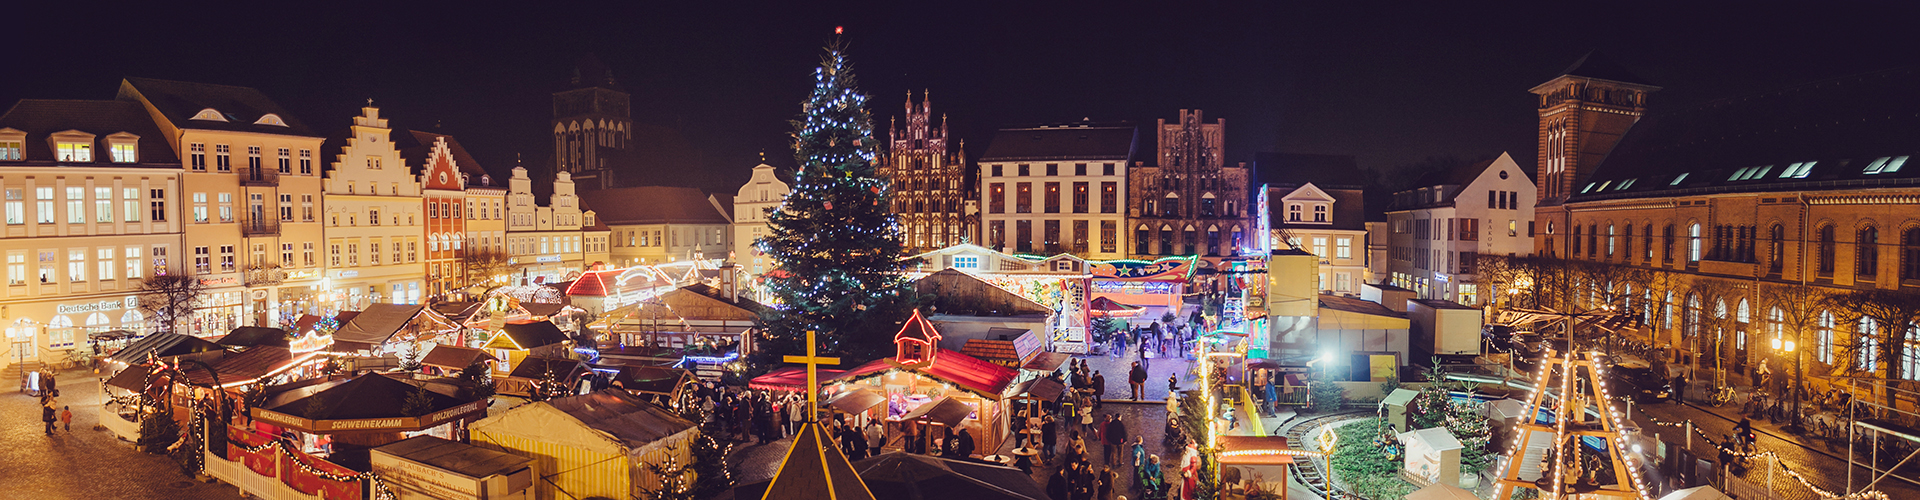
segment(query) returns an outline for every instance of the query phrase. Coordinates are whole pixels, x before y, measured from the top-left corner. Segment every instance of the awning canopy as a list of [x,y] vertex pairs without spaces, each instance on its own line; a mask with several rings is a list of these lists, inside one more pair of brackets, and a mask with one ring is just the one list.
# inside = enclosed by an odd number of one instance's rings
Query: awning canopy
[[572,359],[526,356],[512,370],[508,377],[532,380],[543,380],[549,372],[557,380],[569,380],[588,370],[584,362]]
[[1054,371],[1071,359],[1071,355],[1065,353],[1051,352],[1041,352],[1036,354],[1021,368],[1030,370],[1047,371],[1049,372]]
[[146,364],[130,366],[116,374],[104,383],[109,386],[137,392],[143,390],[150,369]]
[[[806,378],[805,369],[798,367],[782,367],[752,379],[749,384],[749,388],[762,390],[803,391],[806,384]],[[839,370],[819,369],[816,375],[821,383],[836,379],[847,371]]]
[[829,399],[824,403],[827,407],[847,413],[861,413],[885,402],[886,396],[868,387],[861,387],[856,389],[842,392]]
[[1105,296],[1095,298],[1089,302],[1088,311],[1095,317],[1131,317],[1136,316],[1146,311],[1145,307],[1123,304],[1115,301]]
[[[368,374],[349,379],[336,379],[269,389],[266,403],[251,410],[255,418],[304,432],[325,433],[352,431],[417,431],[471,415],[485,415],[487,401],[458,398],[433,390],[437,386],[419,382],[399,380],[382,374]],[[427,399],[426,406],[407,412],[407,401],[422,391]]]
[[1035,398],[1044,401],[1056,401],[1065,390],[1064,384],[1052,377],[1040,377],[1022,383],[1014,388],[1012,392],[1016,397],[1022,396]]
[[949,427],[955,427],[964,421],[966,417],[974,411],[973,407],[950,397],[943,396],[937,400],[923,404],[902,416],[900,420],[918,420],[922,419]]
[[1238,465],[1282,465],[1294,463],[1293,455],[1288,448],[1288,439],[1283,436],[1263,436],[1224,435],[1216,437],[1220,450],[1219,455],[1221,464]]

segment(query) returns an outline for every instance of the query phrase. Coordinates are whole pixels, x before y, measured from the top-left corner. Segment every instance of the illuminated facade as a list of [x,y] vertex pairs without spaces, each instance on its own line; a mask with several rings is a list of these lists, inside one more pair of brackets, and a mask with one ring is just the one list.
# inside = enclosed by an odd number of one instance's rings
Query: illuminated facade
[[910,92],[905,106],[904,129],[897,121],[889,126],[891,144],[878,170],[879,176],[890,181],[892,192],[892,212],[896,215],[908,253],[917,253],[976,240],[979,220],[977,193],[967,182],[968,172],[963,141],[951,149],[944,115],[936,127],[932,122],[930,96],[915,106]]
[[1534,222],[1535,189],[1527,175],[1506,153],[1497,158],[1419,180],[1417,188],[1396,193],[1388,213],[1390,284],[1415,291],[1418,298],[1450,301],[1477,307],[1490,297],[1488,284],[1482,282],[1475,271],[1481,256],[1519,257],[1532,255],[1532,238],[1526,231]]
[[749,277],[756,277],[773,268],[772,259],[761,252],[756,245],[757,239],[771,234],[768,218],[770,211],[778,208],[792,189],[779,179],[774,168],[764,163],[753,168],[752,178],[733,196],[733,232],[729,256]]
[[326,227],[325,252],[327,261],[328,303],[341,311],[358,311],[373,303],[418,304],[425,293],[425,209],[419,180],[399,153],[386,119],[380,117],[379,108],[368,106],[354,119],[350,137],[345,138],[324,181],[326,204],[324,215]]
[[532,189],[532,180],[524,167],[515,167],[512,172],[506,196],[507,231],[506,238],[513,280],[521,285],[568,281],[578,276],[591,265],[608,261],[608,228],[598,222],[596,212],[584,209],[569,172],[557,172],[547,206],[540,206]]
[[1230,166],[1224,160],[1225,120],[1204,123],[1202,111],[1182,109],[1176,121],[1159,120],[1155,127],[1157,151],[1151,164],[1138,164],[1128,174],[1130,182],[1128,218],[1133,231],[1133,248],[1127,249],[1133,258],[1154,258],[1185,255],[1207,257],[1210,262],[1222,256],[1238,255],[1241,248],[1247,248],[1252,226],[1248,208],[1250,183],[1249,172],[1244,163]]
[[1068,254],[1090,259],[1124,259],[1133,240],[1126,233],[1129,184],[1128,166],[1135,156],[1136,132],[1132,125],[1067,124],[1000,130],[979,160],[983,246],[1007,253]]

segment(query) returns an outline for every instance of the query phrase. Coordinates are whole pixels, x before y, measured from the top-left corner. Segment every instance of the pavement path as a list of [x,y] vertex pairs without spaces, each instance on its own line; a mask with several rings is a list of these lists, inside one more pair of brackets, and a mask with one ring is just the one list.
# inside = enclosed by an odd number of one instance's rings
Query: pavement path
[[218,482],[203,483],[183,474],[178,465],[166,456],[143,454],[96,423],[101,399],[97,376],[89,371],[70,371],[59,374],[62,405],[70,406],[74,414],[72,431],[56,431],[53,436],[44,435],[37,398],[14,392],[0,394],[0,479],[6,479],[6,486],[0,489],[0,499],[72,500],[125,499],[132,500],[217,499],[240,499],[237,488]]
[[[1780,456],[1783,465],[1806,476],[1810,481],[1824,489],[1839,492],[1847,487],[1847,447],[1832,448],[1823,440],[1802,437],[1785,431],[1772,423],[1759,419],[1755,424],[1759,451],[1771,451]],[[1688,403],[1661,403],[1648,405],[1635,405],[1634,420],[1649,433],[1658,433],[1663,441],[1684,443],[1681,427],[1655,426],[1648,416],[1668,422],[1691,422],[1704,433],[1717,439],[1731,434],[1739,418],[1736,407],[1716,408]],[[1920,486],[1891,477],[1881,481],[1875,488],[1894,498],[1920,498]],[[1696,436],[1690,449],[1698,456],[1717,460],[1717,451]],[[1873,472],[1864,466],[1855,466],[1852,470],[1855,490],[1872,480]],[[1757,485],[1764,486],[1766,478],[1762,468],[1756,464],[1749,468],[1757,472],[1745,478]],[[1774,481],[1777,487],[1793,480],[1776,474]],[[1867,459],[1855,457],[1864,463]]]

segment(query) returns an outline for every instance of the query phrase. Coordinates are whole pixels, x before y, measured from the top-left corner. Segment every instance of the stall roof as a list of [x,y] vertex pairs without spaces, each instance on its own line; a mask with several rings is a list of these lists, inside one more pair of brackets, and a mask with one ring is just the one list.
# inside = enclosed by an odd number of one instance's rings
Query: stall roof
[[1221,464],[1270,465],[1290,464],[1294,462],[1292,455],[1282,454],[1258,453],[1264,450],[1287,450],[1289,447],[1287,438],[1283,436],[1266,436],[1222,435],[1217,437],[1221,455]]
[[853,466],[875,498],[910,500],[1048,500],[1044,488],[1029,475],[1008,466],[895,452],[855,462]]
[[691,428],[696,424],[679,417],[671,411],[652,404],[623,391],[613,390],[602,390],[588,394],[551,399],[544,403],[588,427],[605,433],[624,443],[628,448],[637,448],[657,440],[671,436]]
[[617,370],[612,377],[612,382],[618,382],[621,388],[631,391],[672,396],[688,381],[694,377],[690,371],[683,369],[664,367],[629,365],[618,365],[608,367]]
[[847,413],[857,413],[865,411],[886,401],[886,396],[868,387],[862,387],[837,394],[823,403],[826,406]]
[[1026,381],[1014,387],[1012,393],[1018,396],[1031,396],[1044,401],[1056,401],[1065,389],[1064,385],[1058,380],[1051,377],[1041,377]]
[[114,375],[104,383],[108,386],[134,391],[143,390],[149,370],[147,365],[132,365]]
[[937,355],[933,364],[923,369],[924,373],[989,396],[998,399],[1017,374],[1015,370],[977,359],[954,351],[942,349]]
[[[258,408],[314,420],[345,420],[401,417],[407,399],[423,387],[414,383],[379,374],[368,374],[349,379],[329,380],[321,383],[269,390],[266,403]],[[431,402],[428,409],[419,414],[425,415],[456,407],[469,402],[428,389],[427,396]]]
[[974,411],[973,407],[950,397],[942,396],[941,399],[923,404],[912,411],[902,416],[900,420],[912,420],[923,418],[950,427],[955,427],[964,421],[966,417]]
[[1399,434],[1398,436],[1401,441],[1417,440],[1425,444],[1429,449],[1438,451],[1460,449],[1465,446],[1449,430],[1439,427],[1421,429]]
[[458,346],[439,344],[434,344],[433,348],[422,359],[421,364],[456,370],[462,370],[478,362],[495,360],[496,358],[483,350]]
[[[503,324],[501,332],[488,342],[488,348],[513,349],[530,349],[559,343],[569,340],[568,336],[549,320],[524,322]],[[500,341],[509,340],[511,345]]]
[[1070,359],[1071,355],[1065,353],[1051,352],[1039,352],[1021,368],[1023,369],[1053,372]]
[[587,369],[584,363],[573,359],[526,356],[511,370],[510,377],[537,380],[544,378],[547,372],[551,371],[557,380],[568,380]]
[[452,320],[458,322],[463,322],[476,313],[482,310],[480,302],[470,301],[462,301],[458,302],[444,302],[432,305],[431,307],[435,312]]
[[156,357],[163,358],[193,353],[224,350],[219,344],[196,337],[167,332],[156,332],[132,343],[108,359],[112,361],[130,365],[142,363],[147,360],[149,353]]
[[1018,362],[1019,358],[1012,341],[1006,340],[967,339],[961,351],[962,353],[982,360]]
[[568,306],[561,304],[556,304],[525,302],[520,302],[520,308],[525,311],[531,316],[538,317],[546,317],[554,315]]
[[423,305],[381,304],[370,304],[357,315],[349,320],[345,320],[333,335],[338,341],[375,345],[384,344],[424,310]]
[[[264,346],[256,346],[240,352],[228,352],[218,359],[206,362],[218,375],[219,383],[225,384],[256,379],[282,370],[297,362],[312,359],[313,355],[295,357],[286,347]],[[180,367],[186,378],[186,383],[202,386],[214,386],[215,376],[197,364],[185,363]]]
[[272,346],[285,348],[289,346],[289,337],[286,331],[279,328],[265,327],[238,327],[219,339],[218,344],[229,346]]
[[[775,369],[752,379],[748,387],[752,389],[767,390],[801,391],[806,385],[806,374],[803,368],[790,366]],[[821,382],[837,379],[847,371],[843,370],[818,369],[816,375]]]
[[411,461],[425,464],[471,478],[484,478],[497,475],[507,475],[529,467],[534,459],[469,444],[451,441],[428,435],[421,435],[376,448],[375,451]]

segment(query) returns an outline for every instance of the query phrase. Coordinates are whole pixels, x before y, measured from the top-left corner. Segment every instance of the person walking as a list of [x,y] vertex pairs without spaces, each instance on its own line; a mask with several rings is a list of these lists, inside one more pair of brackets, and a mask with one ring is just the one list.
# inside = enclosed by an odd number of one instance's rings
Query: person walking
[[1144,386],[1148,377],[1147,371],[1143,367],[1141,361],[1135,361],[1132,366],[1129,376],[1129,381],[1132,391],[1132,400],[1139,401],[1144,399]]
[[1126,446],[1126,440],[1128,436],[1128,431],[1125,425],[1118,416],[1110,416],[1103,434],[1103,439],[1107,446],[1107,464],[1118,464],[1121,450]]
[[1053,415],[1049,414],[1042,417],[1041,430],[1041,438],[1042,450],[1045,462],[1051,462],[1055,455],[1055,447],[1058,439],[1056,422]]
[[55,423],[56,419],[51,398],[46,398],[45,402],[42,406],[42,418],[45,428],[45,434],[51,436],[55,428]]
[[1093,402],[1095,408],[1099,408],[1103,401],[1106,384],[1106,379],[1099,371],[1095,371],[1092,378]]
[[1107,500],[1111,498],[1114,490],[1114,485],[1117,481],[1117,476],[1110,467],[1102,467],[1101,472],[1099,473],[1095,487],[1095,495],[1093,498],[1097,500]]
[[876,456],[880,454],[886,440],[886,435],[884,427],[877,418],[869,421],[865,431],[865,437],[871,454]]
[[1169,376],[1168,385],[1169,399],[1172,399],[1172,395],[1178,393],[1177,373]]
[[71,423],[73,418],[73,414],[68,406],[63,406],[59,416],[64,430],[71,432]]
[[1251,378],[1251,392],[1252,396],[1256,401],[1256,407],[1262,414],[1266,414],[1266,386],[1268,382],[1266,369],[1256,369]]

